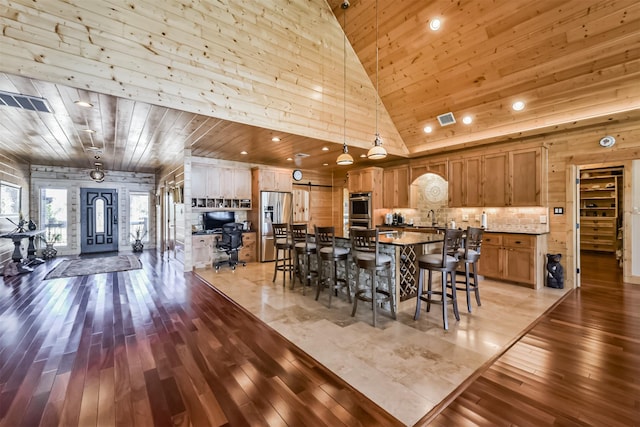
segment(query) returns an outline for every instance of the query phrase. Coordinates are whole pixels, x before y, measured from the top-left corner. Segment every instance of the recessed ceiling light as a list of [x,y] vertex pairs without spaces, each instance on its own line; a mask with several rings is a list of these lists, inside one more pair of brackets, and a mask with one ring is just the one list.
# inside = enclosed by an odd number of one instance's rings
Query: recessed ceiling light
[[90,103],[86,101],[82,101],[78,100],[73,102],[75,103],[75,104],[82,107],[89,108],[93,107],[93,104]]
[[464,124],[471,124],[473,120],[471,116],[464,116],[462,120]]
[[365,158],[367,157],[366,154],[362,153],[364,154],[362,154],[358,157]]
[[525,107],[525,103],[522,101],[515,101],[512,106],[513,110],[518,111],[520,111],[524,109]]
[[272,140],[272,142],[279,142],[280,140],[280,138],[278,137],[274,137],[270,140]]
[[323,163],[323,166],[328,166],[328,163]]
[[92,129],[84,129],[81,131],[88,133],[92,134],[97,132],[96,131]]
[[285,160],[290,161],[294,160],[292,159],[294,158],[289,157]]
[[243,150],[243,151],[240,152],[241,155],[247,155],[248,153],[248,152]]
[[329,151],[329,148],[325,146],[326,147],[322,147],[322,151]]
[[429,24],[429,28],[434,31],[436,31],[440,29],[441,27],[441,21],[439,18],[435,18],[431,20]]
[[433,130],[431,126],[425,126],[423,130],[424,130],[425,133],[431,133]]

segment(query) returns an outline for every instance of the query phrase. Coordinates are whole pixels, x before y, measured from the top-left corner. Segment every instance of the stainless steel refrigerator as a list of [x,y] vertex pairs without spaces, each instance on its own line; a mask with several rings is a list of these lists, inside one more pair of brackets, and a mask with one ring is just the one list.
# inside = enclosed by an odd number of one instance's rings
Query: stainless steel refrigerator
[[293,211],[292,204],[292,194],[287,192],[263,192],[261,194],[261,200],[260,207],[261,217],[259,235],[260,233],[261,262],[271,261],[275,261],[275,253],[273,231],[272,223],[291,223]]

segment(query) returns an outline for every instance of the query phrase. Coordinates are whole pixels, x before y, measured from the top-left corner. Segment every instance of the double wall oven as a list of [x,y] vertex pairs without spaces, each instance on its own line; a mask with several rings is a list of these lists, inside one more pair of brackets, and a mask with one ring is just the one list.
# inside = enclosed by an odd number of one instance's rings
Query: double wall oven
[[355,227],[372,228],[372,196],[370,192],[364,192],[362,193],[350,193],[349,202],[349,227]]

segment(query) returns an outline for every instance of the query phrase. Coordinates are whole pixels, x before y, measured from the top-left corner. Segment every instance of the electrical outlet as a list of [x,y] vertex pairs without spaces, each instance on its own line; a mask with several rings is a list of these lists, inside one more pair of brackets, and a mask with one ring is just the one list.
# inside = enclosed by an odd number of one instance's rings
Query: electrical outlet
[[462,220],[463,222],[467,222],[469,221],[469,217],[468,214],[462,214]]
[[540,224],[546,224],[547,222],[547,216],[545,215],[540,215]]

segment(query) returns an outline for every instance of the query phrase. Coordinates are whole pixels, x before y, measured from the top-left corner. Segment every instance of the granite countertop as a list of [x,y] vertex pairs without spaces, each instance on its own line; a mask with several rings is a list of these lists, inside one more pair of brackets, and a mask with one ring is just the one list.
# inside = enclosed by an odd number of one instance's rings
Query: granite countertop
[[514,234],[518,234],[539,235],[548,234],[549,232],[550,231],[529,230],[507,229],[494,229],[488,228],[490,229],[485,229],[485,232],[490,233]]
[[[413,226],[406,224],[404,225],[380,225],[376,226],[381,230],[397,230],[401,232],[406,232],[413,231],[423,233],[433,233],[439,230],[444,230],[445,227],[434,226],[436,227],[428,226]],[[492,228],[485,229],[485,232],[492,233],[515,234],[542,235],[550,232],[547,230],[540,230],[524,229],[505,226],[506,227]],[[466,226],[458,228],[466,230]]]
[[[381,244],[385,244],[397,246],[408,246],[413,245],[435,243],[442,242],[443,238],[442,234],[405,231],[392,231],[394,232],[380,233],[379,240]],[[350,240],[346,237],[335,237],[337,239]]]

